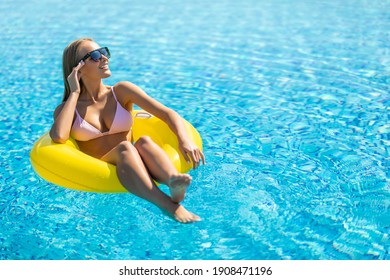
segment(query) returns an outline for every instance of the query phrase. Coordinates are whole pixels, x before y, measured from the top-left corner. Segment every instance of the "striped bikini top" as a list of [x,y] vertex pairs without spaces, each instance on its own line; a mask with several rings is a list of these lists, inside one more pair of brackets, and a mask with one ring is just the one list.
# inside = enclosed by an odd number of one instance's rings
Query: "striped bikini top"
[[122,106],[118,101],[113,87],[111,87],[112,92],[117,104],[114,119],[111,126],[109,130],[105,132],[102,132],[82,118],[76,108],[76,118],[72,126],[71,131],[71,135],[75,140],[80,141],[86,141],[98,138],[107,135],[130,131],[133,124],[133,119],[131,113]]

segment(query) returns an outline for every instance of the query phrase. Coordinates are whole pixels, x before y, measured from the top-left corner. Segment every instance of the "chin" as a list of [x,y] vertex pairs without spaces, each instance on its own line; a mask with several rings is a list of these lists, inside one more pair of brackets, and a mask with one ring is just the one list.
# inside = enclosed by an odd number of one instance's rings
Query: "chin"
[[107,78],[111,76],[111,72],[112,71],[108,70],[106,71],[102,74],[102,78]]

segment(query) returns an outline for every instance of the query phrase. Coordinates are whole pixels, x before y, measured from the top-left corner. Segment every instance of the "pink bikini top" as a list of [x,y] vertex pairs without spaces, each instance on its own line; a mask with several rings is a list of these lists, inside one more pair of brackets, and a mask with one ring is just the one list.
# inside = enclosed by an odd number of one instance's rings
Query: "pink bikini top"
[[124,132],[130,131],[133,124],[133,119],[131,113],[127,110],[121,106],[121,105],[118,101],[113,87],[111,87],[113,95],[115,99],[117,104],[114,119],[111,126],[109,130],[105,132],[102,132],[83,119],[78,112],[77,109],[75,110],[76,114],[76,118],[72,126],[71,131],[71,136],[78,141],[86,141],[101,137],[105,135],[109,135]]

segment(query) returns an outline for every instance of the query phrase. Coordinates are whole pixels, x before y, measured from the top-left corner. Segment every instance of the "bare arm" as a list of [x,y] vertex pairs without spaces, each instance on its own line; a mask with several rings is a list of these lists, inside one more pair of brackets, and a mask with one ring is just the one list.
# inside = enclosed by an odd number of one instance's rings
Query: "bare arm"
[[65,143],[68,139],[70,135],[70,132],[74,116],[74,113],[78,98],[78,93],[71,93],[67,101],[59,105],[56,109],[54,113],[54,121],[50,131],[50,136],[54,142],[59,143]]
[[149,96],[139,87],[129,82],[120,82],[115,86],[115,90],[120,94],[124,95],[127,102],[133,103],[164,121],[177,136],[178,137],[179,147],[185,159],[189,162],[191,158],[193,163],[193,167],[196,168],[199,166],[201,159],[205,164],[205,159],[201,150],[192,142],[187,133],[185,125],[180,116],[173,110],[165,106]]
[[84,64],[84,62],[80,62],[73,70],[67,79],[70,87],[71,91],[69,98],[63,103],[59,105],[56,109],[54,113],[54,122],[51,128],[50,132],[50,136],[54,142],[59,143],[65,143],[68,139],[70,135],[71,128],[74,116],[74,113],[80,93],[80,86],[79,81],[81,77],[79,70]]

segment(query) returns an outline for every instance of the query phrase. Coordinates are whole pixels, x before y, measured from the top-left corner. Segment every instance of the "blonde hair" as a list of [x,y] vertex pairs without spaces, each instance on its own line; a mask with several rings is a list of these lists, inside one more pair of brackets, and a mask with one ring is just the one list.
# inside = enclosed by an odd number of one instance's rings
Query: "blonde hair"
[[[70,91],[70,87],[68,82],[67,79],[70,74],[73,70],[73,69],[78,63],[81,58],[80,59],[79,52],[79,48],[82,43],[86,41],[90,41],[94,42],[94,40],[90,38],[82,38],[77,40],[76,40],[71,43],[64,49],[62,61],[63,72],[64,88],[63,102],[64,102],[68,99],[71,92]],[[82,92],[84,86],[81,80],[80,81],[80,88]]]

